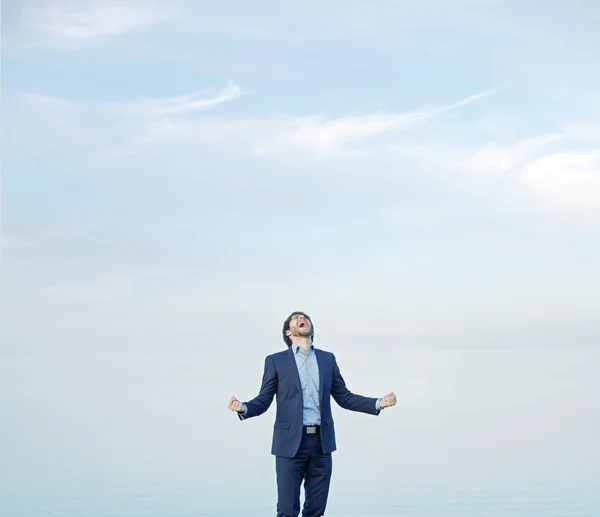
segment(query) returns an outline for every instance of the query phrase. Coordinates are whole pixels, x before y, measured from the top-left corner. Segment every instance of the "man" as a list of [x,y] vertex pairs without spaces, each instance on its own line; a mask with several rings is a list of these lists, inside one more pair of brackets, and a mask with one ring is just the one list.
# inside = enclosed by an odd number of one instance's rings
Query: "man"
[[333,353],[313,347],[314,328],[310,317],[302,312],[294,312],[285,320],[282,333],[288,350],[272,354],[266,357],[260,393],[253,399],[244,403],[232,396],[228,408],[236,412],[241,420],[261,415],[270,407],[273,397],[277,394],[277,407],[273,435],[271,453],[276,456],[276,473],[278,494],[277,517],[297,517],[300,512],[300,487],[304,480],[305,498],[302,517],[320,517],[324,515],[327,502],[332,470],[332,452],[336,450],[335,432],[331,409],[330,396],[344,409],[378,416],[382,408],[396,405],[396,397],[393,392],[381,398],[370,398],[354,394],[347,389]]

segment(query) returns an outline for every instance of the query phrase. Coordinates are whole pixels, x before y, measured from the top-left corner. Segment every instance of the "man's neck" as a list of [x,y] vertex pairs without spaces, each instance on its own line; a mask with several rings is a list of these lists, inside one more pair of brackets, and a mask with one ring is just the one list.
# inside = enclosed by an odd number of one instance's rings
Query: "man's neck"
[[299,337],[297,338],[293,338],[291,342],[299,347],[300,347],[305,354],[306,356],[309,352],[310,348],[312,345],[311,339],[309,338],[303,338]]

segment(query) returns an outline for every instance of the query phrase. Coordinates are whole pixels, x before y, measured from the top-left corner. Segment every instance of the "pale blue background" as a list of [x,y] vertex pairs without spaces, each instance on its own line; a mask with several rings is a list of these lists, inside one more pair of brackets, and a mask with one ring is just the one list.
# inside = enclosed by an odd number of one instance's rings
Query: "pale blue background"
[[269,454],[274,408],[261,418],[242,423],[226,409],[230,395],[246,400],[258,393],[265,354],[282,349],[281,322],[293,310],[305,310],[315,321],[317,345],[335,353],[351,390],[373,397],[396,391],[399,405],[376,418],[334,410],[338,439],[328,516],[595,516],[600,514],[600,376],[600,128],[599,5],[593,1],[444,0],[363,2],[21,1],[2,1],[3,148],[0,323],[0,515],[7,517],[274,516],[274,460]]

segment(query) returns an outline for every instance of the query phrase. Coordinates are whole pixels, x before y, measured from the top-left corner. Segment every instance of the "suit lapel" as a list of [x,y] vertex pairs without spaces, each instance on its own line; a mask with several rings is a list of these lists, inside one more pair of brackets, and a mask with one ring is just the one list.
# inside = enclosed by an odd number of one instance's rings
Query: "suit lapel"
[[291,346],[288,351],[288,364],[291,371],[291,374],[294,379],[300,394],[302,394],[302,389],[299,375],[295,357],[294,356],[294,352]]
[[320,407],[322,407],[323,394],[324,390],[324,374],[325,370],[324,357],[321,355],[319,350],[315,348],[315,351],[317,362],[319,373],[319,397]]

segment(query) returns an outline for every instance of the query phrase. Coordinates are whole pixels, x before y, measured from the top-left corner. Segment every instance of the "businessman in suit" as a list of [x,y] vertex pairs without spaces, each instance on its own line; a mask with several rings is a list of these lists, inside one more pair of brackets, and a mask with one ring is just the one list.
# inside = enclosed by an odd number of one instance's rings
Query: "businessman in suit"
[[346,386],[333,353],[313,347],[314,328],[310,317],[302,312],[294,312],[285,320],[282,331],[287,350],[266,356],[261,388],[258,395],[250,401],[242,402],[234,397],[230,398],[229,409],[236,412],[241,420],[262,415],[270,406],[276,394],[277,402],[271,453],[276,456],[277,499],[277,517],[298,517],[300,510],[300,488],[304,480],[305,500],[302,517],[323,517],[326,507],[332,471],[332,452],[336,450],[335,429],[331,409],[330,396],[344,409],[378,416],[382,409],[396,404],[396,395],[392,393],[380,398],[371,398],[351,393]]

